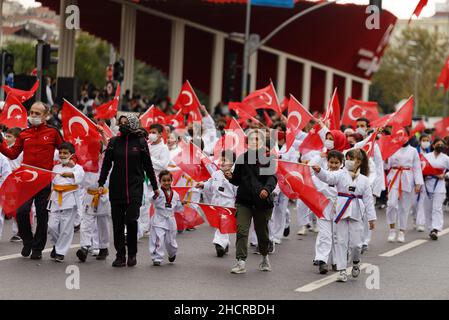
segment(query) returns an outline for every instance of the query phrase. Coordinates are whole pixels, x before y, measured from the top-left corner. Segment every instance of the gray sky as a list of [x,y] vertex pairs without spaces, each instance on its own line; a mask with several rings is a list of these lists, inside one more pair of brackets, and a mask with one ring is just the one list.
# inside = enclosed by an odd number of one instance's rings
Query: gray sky
[[[383,7],[393,13],[400,18],[404,19],[409,18],[417,4],[418,4],[419,0],[383,0]],[[429,0],[429,5],[423,10],[422,15],[424,17],[433,15],[435,10],[435,2],[444,2],[444,0]],[[13,0],[19,2],[28,7],[37,5],[37,1],[33,0]],[[341,0],[340,3],[352,3],[365,4],[369,3],[369,0]]]

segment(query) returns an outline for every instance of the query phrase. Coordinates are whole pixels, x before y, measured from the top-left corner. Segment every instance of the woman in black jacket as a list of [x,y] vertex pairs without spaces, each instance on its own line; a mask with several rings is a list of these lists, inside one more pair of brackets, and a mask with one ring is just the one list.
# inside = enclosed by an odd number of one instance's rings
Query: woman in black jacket
[[262,256],[262,260],[259,266],[259,270],[264,271],[271,271],[271,267],[268,259],[269,236],[268,223],[271,217],[273,206],[273,199],[272,195],[277,183],[275,158],[269,155],[269,148],[266,147],[265,133],[261,130],[256,130],[248,132],[248,151],[243,154],[237,159],[234,171],[225,175],[233,185],[238,186],[236,200],[237,214],[236,256],[237,262],[231,270],[232,273],[246,273],[245,261],[247,257],[248,243],[248,236],[251,220],[253,219],[258,241],[259,251]]
[[[134,115],[127,115],[125,119],[120,126],[120,135],[111,139],[106,150],[100,174],[99,183],[100,190],[103,187],[113,164],[113,168],[110,176],[109,187],[109,197],[111,204],[111,214],[113,223],[114,245],[117,252],[115,260],[111,266],[117,267],[132,266],[136,265],[138,220],[143,194],[143,186],[145,175],[149,178],[153,189],[157,196],[159,192],[157,182],[153,168],[147,143],[140,128],[139,119]],[[128,249],[128,259],[126,263],[125,232],[124,231],[125,223],[127,228],[127,235],[126,242]]]

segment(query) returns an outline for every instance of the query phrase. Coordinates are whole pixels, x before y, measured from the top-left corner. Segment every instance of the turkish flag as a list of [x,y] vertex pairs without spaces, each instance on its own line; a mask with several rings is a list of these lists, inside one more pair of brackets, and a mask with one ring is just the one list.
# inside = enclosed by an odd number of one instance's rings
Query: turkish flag
[[24,164],[12,171],[4,181],[0,189],[0,206],[7,216],[16,216],[16,210],[40,191],[51,183],[54,176],[54,174],[50,171],[30,166]]
[[379,105],[375,102],[365,101],[356,100],[349,97],[345,106],[343,113],[342,120],[342,124],[345,125],[350,126],[354,128],[356,127],[356,120],[359,118],[367,118],[370,122],[379,118],[379,115],[377,107]]
[[188,144],[181,140],[178,144],[181,150],[174,158],[173,160],[176,164],[179,167],[194,180],[198,182],[208,180],[211,176],[207,166],[212,166],[213,164],[211,160],[196,146],[192,142],[188,143]]
[[173,107],[177,110],[182,109],[184,114],[188,114],[191,111],[199,110],[201,104],[194,91],[188,80],[182,85],[181,91],[178,97],[174,106]]
[[308,133],[307,135],[301,144],[298,148],[302,156],[303,155],[304,155],[311,151],[316,150],[321,150],[324,146],[322,141],[321,138],[318,133],[321,129],[321,127],[318,123],[314,125],[314,126]]
[[94,108],[94,114],[95,112],[94,118],[97,119],[110,119],[116,116],[118,108],[118,105],[120,97],[120,83],[117,87],[115,95],[113,99],[101,105]]
[[280,107],[278,103],[277,97],[272,81],[268,86],[262,89],[257,90],[248,95],[242,102],[242,103],[250,106],[254,109],[269,109],[274,110],[277,114],[281,113]]
[[329,123],[328,128],[331,130],[340,130],[340,107],[338,99],[337,91],[336,87],[333,94],[333,95],[330,101],[325,115],[323,119],[323,121],[326,125],[328,121]]
[[170,125],[171,125],[176,129],[184,129],[185,127],[184,115],[182,112],[182,110],[180,110],[174,115],[170,115],[166,116],[165,120],[165,124]]
[[154,123],[165,124],[165,120],[167,116],[166,114],[157,108],[153,105],[145,112],[145,113],[140,116],[139,120],[142,127],[149,131],[149,127]]
[[421,13],[421,12],[426,5],[428,4],[428,0],[419,0],[419,2],[416,7],[414,11],[409,20],[409,24],[414,14],[417,18],[418,18]]
[[366,153],[369,158],[373,157],[374,155],[374,145],[375,145],[378,132],[376,131],[372,133],[371,134],[366,140],[365,138],[366,143],[362,146],[362,148]]
[[280,104],[280,108],[282,113],[284,113],[284,111],[288,108],[289,102],[289,100],[286,96]]
[[229,150],[235,153],[237,157],[244,153],[247,150],[246,137],[245,133],[236,120],[232,118],[229,125],[229,129],[225,129],[225,133],[216,143],[214,149],[214,159],[220,158],[222,150]]
[[243,103],[239,102],[229,102],[228,107],[229,111],[234,110],[234,111],[237,115],[239,118],[239,122],[242,121],[242,122],[247,120],[251,117],[257,116],[257,112],[255,108],[248,104]]
[[414,102],[413,96],[411,96],[396,112],[386,115],[378,119],[373,121],[369,124],[374,128],[384,127],[389,125],[394,126],[406,127],[411,125],[412,121]]
[[288,113],[286,135],[286,147],[288,151],[293,143],[297,134],[314,118],[305,107],[291,94],[288,104]]
[[311,169],[309,166],[297,163],[279,160],[278,161],[277,176],[278,180],[278,184],[282,192],[290,199],[301,199],[319,219],[323,217],[323,212],[330,201],[320,192],[316,188],[311,175]]
[[443,138],[449,135],[449,117],[446,117],[434,123],[434,126],[436,135]]
[[445,90],[446,91],[447,91],[449,87],[449,56],[446,60],[444,65],[438,78],[436,82],[436,86],[439,87],[443,86]]
[[202,121],[202,117],[201,113],[199,109],[193,109],[188,112],[188,116],[187,121],[188,123],[195,122],[200,122]]
[[28,91],[12,88],[6,85],[2,86],[5,91],[6,94],[11,95],[15,97],[22,103],[28,100],[32,97],[33,97],[39,85],[39,80],[36,80],[36,81],[32,88]]
[[423,154],[420,154],[420,159],[422,171],[422,174],[425,176],[437,176],[442,174],[446,171],[444,169],[436,168],[433,167],[428,161]]
[[422,120],[420,120],[416,125],[412,131],[410,135],[410,136],[414,136],[417,132],[421,132],[425,130],[426,128],[425,122]]
[[199,203],[195,205],[197,205],[201,210],[206,218],[208,222],[211,227],[219,229],[222,234],[237,233],[237,221],[235,216],[236,210],[235,208],[226,207],[210,205],[206,204],[199,204]]
[[385,161],[397,151],[409,140],[409,136],[407,134],[406,130],[402,127],[398,126],[394,126],[391,131],[391,135],[382,135],[377,142],[379,146],[382,155],[382,159]]
[[99,158],[101,145],[100,142],[102,138],[95,124],[80,111],[64,99],[64,102],[62,108],[62,128],[65,141],[72,143],[75,147],[78,164],[80,164],[86,172],[98,172],[99,168]]
[[175,212],[175,217],[177,225],[177,230],[183,230],[187,228],[193,228],[204,223],[204,220],[198,213],[194,208],[186,205],[183,212]]
[[9,128],[18,127],[23,129],[28,127],[27,124],[27,111],[18,99],[13,95],[8,95],[4,104],[2,111],[0,115],[0,123],[4,125]]
[[181,201],[183,201],[184,200],[186,195],[188,191],[192,189],[192,187],[188,186],[172,186],[172,189],[177,192]]

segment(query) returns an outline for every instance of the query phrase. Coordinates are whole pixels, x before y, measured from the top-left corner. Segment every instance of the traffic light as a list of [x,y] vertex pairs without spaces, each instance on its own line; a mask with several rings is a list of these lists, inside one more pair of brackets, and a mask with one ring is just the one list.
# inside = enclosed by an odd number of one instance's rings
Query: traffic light
[[53,53],[58,51],[58,47],[56,46],[51,46],[51,45],[40,40],[39,40],[37,45],[36,46],[36,67],[41,70],[43,70],[47,69],[53,64],[57,64],[58,62],[58,58],[53,56]]
[[124,59],[120,59],[114,63],[113,70],[113,79],[118,82],[120,83],[123,81],[124,77]]
[[225,73],[225,93],[224,98],[225,102],[232,101],[236,100],[236,89],[237,67],[237,54],[235,53],[230,53],[227,58],[226,60]]
[[11,53],[5,52],[3,52],[2,55],[2,59],[1,59],[3,74],[6,76],[14,72],[14,57]]

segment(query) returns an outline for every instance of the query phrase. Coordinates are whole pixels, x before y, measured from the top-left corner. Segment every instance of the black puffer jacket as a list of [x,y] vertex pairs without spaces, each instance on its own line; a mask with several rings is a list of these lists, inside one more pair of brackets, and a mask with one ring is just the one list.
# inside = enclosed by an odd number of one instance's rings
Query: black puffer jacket
[[154,190],[158,188],[156,179],[152,164],[148,146],[143,136],[133,133],[112,138],[109,142],[105,155],[100,174],[99,182],[99,186],[103,186],[113,165],[109,183],[109,197],[111,202],[116,203],[141,203],[142,201],[144,179],[146,174]]
[[[258,209],[268,209],[273,208],[273,200],[272,193],[276,187],[277,181],[275,173],[275,157],[264,158],[259,160],[256,155],[255,151],[248,151],[238,157],[230,182],[238,187],[236,199],[236,203],[250,207],[254,207]],[[271,195],[266,199],[261,199],[259,195],[262,189],[264,189]],[[266,172],[262,171],[264,168]]]

